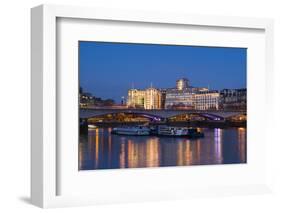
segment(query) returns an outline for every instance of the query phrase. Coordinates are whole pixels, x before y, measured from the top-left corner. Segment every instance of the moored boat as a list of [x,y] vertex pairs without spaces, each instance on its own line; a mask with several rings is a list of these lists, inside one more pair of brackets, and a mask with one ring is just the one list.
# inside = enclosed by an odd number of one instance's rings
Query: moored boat
[[98,127],[92,124],[88,124],[88,129],[89,129],[93,130],[97,128]]
[[187,137],[192,138],[200,138],[204,137],[204,133],[198,130],[198,128],[188,128],[188,132],[189,136]]
[[177,127],[172,126],[160,125],[152,132],[156,135],[161,136],[184,137],[193,138],[197,138],[204,137],[204,133],[200,132],[197,128]]
[[118,127],[112,128],[114,129],[110,132],[113,134],[123,135],[140,136],[145,136],[150,135],[150,129],[148,127],[142,126],[131,126],[133,127],[127,126],[129,127]]

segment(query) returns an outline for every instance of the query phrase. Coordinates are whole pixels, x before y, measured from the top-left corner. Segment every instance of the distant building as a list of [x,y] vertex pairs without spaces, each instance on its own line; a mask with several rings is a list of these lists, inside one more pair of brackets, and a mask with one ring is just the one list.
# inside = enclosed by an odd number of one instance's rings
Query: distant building
[[93,105],[94,103],[95,105],[95,100],[91,93],[80,93],[80,91],[83,92],[82,90],[83,89],[79,90],[79,103],[80,107],[84,107]]
[[151,87],[144,90],[132,89],[128,90],[127,107],[132,108],[155,109],[186,109],[207,110],[230,109],[236,109],[246,110],[246,89],[225,89],[221,91],[213,90],[209,90],[209,88],[203,87],[193,87],[189,85],[189,80],[185,78],[182,78],[176,81],[176,86],[173,88],[167,88],[159,89]]
[[128,90],[128,93],[127,106],[131,108],[135,108],[154,109],[161,109],[161,99],[162,95],[161,91],[155,88],[151,87],[145,90],[141,90],[133,89]]
[[246,110],[247,104],[247,92],[246,88],[242,88],[244,89],[224,89],[220,91],[220,98],[219,107],[220,109],[231,110]]
[[183,79],[178,79],[176,82],[176,86],[177,90],[179,90],[180,91],[185,89],[189,87],[189,80],[185,78],[181,78]]
[[129,91],[128,89],[127,105],[128,107],[135,108],[144,108],[145,98],[145,92],[144,90],[130,89]]
[[126,100],[124,96],[122,96],[121,99],[121,105],[126,105]]
[[145,90],[144,109],[161,109],[161,94],[160,90],[151,87]]
[[209,89],[204,87],[190,87],[192,92],[195,93],[201,92],[205,92],[209,91]]
[[159,90],[161,94],[161,109],[164,109],[165,107],[166,99],[166,95],[167,89],[161,89]]
[[92,94],[87,92],[83,92],[83,88],[81,86],[79,89],[79,106],[82,107],[104,107],[102,106],[110,107],[114,105],[115,105],[115,101],[112,99],[104,99],[97,97],[93,96]]
[[165,102],[165,109],[193,109],[193,95],[192,91],[188,88],[185,88],[181,90],[179,90],[175,88],[171,89],[169,89],[166,91]]
[[219,101],[220,93],[217,91],[202,91],[195,94],[194,94],[193,98],[194,102],[194,106],[196,110],[218,110],[219,108]]
[[166,89],[165,96],[165,101],[164,108],[167,109],[193,109],[193,97],[192,99],[193,94],[192,89],[189,85],[189,80],[185,78],[183,78],[176,81],[176,87],[174,88]]

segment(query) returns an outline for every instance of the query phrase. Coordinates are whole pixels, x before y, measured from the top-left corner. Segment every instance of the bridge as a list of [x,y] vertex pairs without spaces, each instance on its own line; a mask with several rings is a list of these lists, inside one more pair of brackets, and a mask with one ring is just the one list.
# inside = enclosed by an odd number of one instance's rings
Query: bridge
[[156,109],[151,110],[137,109],[130,109],[126,108],[122,109],[114,109],[96,108],[98,109],[92,108],[81,108],[80,111],[80,118],[84,119],[102,116],[110,114],[119,114],[117,113],[133,114],[148,118],[152,120],[158,121],[167,119],[176,116],[186,114],[192,114],[204,117],[208,119],[209,120],[224,120],[235,116],[244,115],[246,114],[246,111],[236,110],[238,111],[232,110],[234,111],[220,110],[190,110],[168,109],[160,109],[156,110]]

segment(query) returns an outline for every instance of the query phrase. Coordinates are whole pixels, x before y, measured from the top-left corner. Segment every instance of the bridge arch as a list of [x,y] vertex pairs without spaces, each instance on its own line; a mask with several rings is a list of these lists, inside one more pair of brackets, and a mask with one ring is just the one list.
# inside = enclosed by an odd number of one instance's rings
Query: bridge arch
[[239,121],[243,121],[247,120],[247,114],[244,112],[237,114],[228,116],[225,118],[226,120]]
[[191,120],[193,116],[195,116],[200,117],[205,119],[214,121],[216,120],[221,121],[219,120],[224,120],[224,117],[211,113],[201,112],[186,112],[184,113],[180,112],[180,113],[173,115],[167,118],[170,119],[177,117],[186,115],[192,117],[190,118]]
[[136,116],[149,119],[149,120],[154,121],[161,121],[165,119],[166,118],[164,118],[160,116],[149,113],[132,112],[110,112],[106,113],[102,113],[94,115],[92,115],[86,119],[105,117],[109,115],[112,115],[114,117],[122,114],[125,115],[129,115]]
[[230,119],[238,115],[242,115],[246,116],[246,111],[230,111],[216,110],[218,111],[211,110],[207,111],[195,110],[155,110],[133,109],[80,109],[79,114],[80,118],[85,119],[90,118],[107,115],[110,114],[116,114],[120,113],[138,115],[140,116],[149,118],[153,120],[163,120],[168,119],[172,117],[181,115],[182,114],[192,114],[200,116],[205,118],[209,120],[223,120]]

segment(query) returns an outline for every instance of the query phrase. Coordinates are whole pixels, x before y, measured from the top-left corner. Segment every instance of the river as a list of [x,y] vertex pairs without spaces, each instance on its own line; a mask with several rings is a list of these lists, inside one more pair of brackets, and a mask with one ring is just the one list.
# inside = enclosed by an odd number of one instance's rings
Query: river
[[246,152],[247,151],[246,142],[247,128],[201,128],[205,135],[205,138],[195,139],[178,138],[168,137],[146,136],[123,136],[110,134],[111,128],[98,128],[94,130],[89,130],[88,135],[81,135],[79,141],[79,170],[86,170],[105,169],[128,168],[160,167],[169,166],[179,166],[202,165],[223,164],[246,163],[247,159]]

